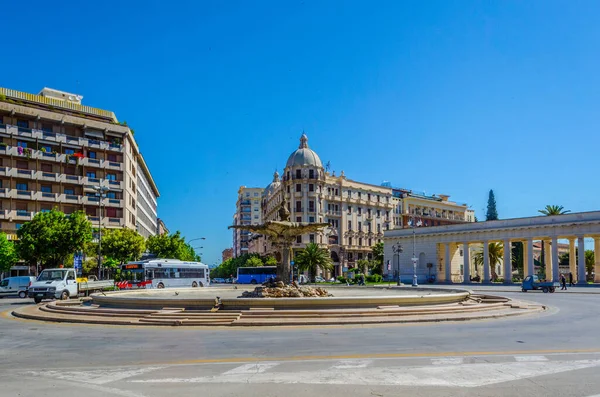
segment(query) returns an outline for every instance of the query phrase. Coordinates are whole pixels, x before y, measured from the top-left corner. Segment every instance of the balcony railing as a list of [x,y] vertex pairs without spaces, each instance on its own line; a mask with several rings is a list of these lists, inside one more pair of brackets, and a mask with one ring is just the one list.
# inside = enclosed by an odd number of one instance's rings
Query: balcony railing
[[27,210],[16,210],[16,215],[18,216],[22,216],[27,217],[32,213]]

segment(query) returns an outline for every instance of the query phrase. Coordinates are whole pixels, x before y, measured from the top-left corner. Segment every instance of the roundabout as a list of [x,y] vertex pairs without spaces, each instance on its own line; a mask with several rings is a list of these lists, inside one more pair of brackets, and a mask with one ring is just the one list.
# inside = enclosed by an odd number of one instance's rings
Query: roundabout
[[[397,287],[386,288],[376,287],[330,287],[327,296],[267,298],[241,296],[254,296],[259,289],[252,291],[243,288],[225,287],[200,289],[191,288],[121,291],[93,295],[89,298],[76,300],[54,301],[33,306],[26,306],[13,310],[12,314],[19,318],[52,322],[147,326],[208,326],[241,327],[330,325],[358,325],[400,323],[420,323],[477,320],[544,312],[545,306],[488,294],[475,294],[465,289],[448,289]],[[307,287],[297,287],[301,290]]]

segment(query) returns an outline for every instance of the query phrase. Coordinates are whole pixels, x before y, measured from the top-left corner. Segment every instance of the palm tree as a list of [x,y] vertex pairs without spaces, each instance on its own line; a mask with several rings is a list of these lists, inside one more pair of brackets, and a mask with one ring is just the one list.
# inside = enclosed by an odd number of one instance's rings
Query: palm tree
[[549,216],[560,215],[565,214],[571,212],[570,210],[564,210],[564,206],[554,205],[546,205],[545,209],[539,210],[537,211],[540,213]]
[[[503,244],[491,242],[488,246],[488,256],[490,268],[491,269],[492,281],[495,281],[497,277],[495,270],[496,265],[502,261],[503,257]],[[476,267],[482,267],[484,262],[484,254],[483,250],[474,253],[473,258]],[[505,277],[511,277],[511,275],[505,275]]]
[[311,282],[315,282],[316,273],[318,269],[325,270],[333,270],[333,265],[328,251],[319,247],[316,243],[309,243],[306,247],[295,256],[295,262],[301,271],[308,271]]
[[[544,209],[537,211],[540,213],[547,216],[552,216],[565,214],[571,212],[570,210],[564,210],[564,206],[554,205],[547,205]],[[541,270],[545,273],[545,245],[543,239],[541,242],[541,253],[540,258]]]

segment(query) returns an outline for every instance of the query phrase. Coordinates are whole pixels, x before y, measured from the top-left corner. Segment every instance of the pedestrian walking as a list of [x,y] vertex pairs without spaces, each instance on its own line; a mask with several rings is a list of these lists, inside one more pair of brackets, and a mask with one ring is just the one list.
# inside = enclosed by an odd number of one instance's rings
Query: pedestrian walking
[[573,275],[571,271],[569,274],[569,286],[572,287],[573,285]]
[[567,290],[566,283],[566,279],[564,275],[565,274],[561,274],[560,283],[561,281],[561,290]]

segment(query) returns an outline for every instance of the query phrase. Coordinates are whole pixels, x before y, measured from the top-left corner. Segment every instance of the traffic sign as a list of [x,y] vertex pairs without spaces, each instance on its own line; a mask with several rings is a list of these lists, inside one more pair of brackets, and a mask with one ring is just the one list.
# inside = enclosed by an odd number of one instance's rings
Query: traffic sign
[[293,260],[289,262],[291,263],[290,264],[293,266],[295,262]]

